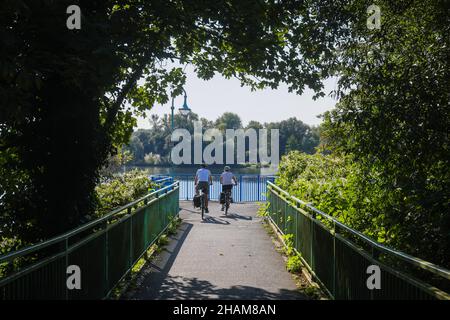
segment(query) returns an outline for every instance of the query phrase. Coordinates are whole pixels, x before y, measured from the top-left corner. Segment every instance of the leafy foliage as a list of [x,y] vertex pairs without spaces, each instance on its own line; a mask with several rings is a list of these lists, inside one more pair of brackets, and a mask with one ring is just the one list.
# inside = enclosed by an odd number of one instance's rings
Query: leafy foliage
[[448,3],[444,1],[381,1],[382,29],[371,32],[355,29],[365,40],[348,42],[343,51],[338,94],[341,98],[335,109],[325,115],[324,136],[327,148],[338,154],[350,155],[358,167],[358,184],[368,197],[369,207],[378,204],[370,210],[373,221],[366,222],[373,225],[385,219],[389,231],[397,236],[396,244],[414,255],[418,255],[448,266],[450,259],[450,208],[450,141],[448,131],[450,126],[449,87],[450,25],[448,21]]
[[[364,233],[378,241],[442,265],[448,265],[448,260],[445,241],[430,242],[428,238],[423,238],[422,235],[427,232],[436,232],[436,236],[441,240],[445,240],[445,235],[437,232],[439,225],[418,225],[412,222],[406,223],[398,219],[399,209],[403,204],[404,199],[402,190],[394,191],[385,188],[383,175],[375,170],[369,171],[365,168],[361,168],[358,162],[349,157],[335,155],[324,155],[319,153],[312,155],[296,152],[291,152],[281,160],[279,171],[279,175],[276,182],[279,186],[298,198],[308,202],[319,209],[335,217],[342,222],[359,231]],[[410,232],[419,232],[412,242]],[[429,246],[436,247],[435,251],[429,253]]]
[[133,170],[121,175],[117,176],[104,183],[99,184],[95,189],[97,196],[99,205],[97,207],[96,215],[101,216],[111,211],[116,208],[127,204],[141,197],[154,190],[156,186],[148,177],[145,173],[140,170]]
[[289,256],[287,261],[286,263],[286,267],[289,272],[296,273],[301,271],[302,267],[302,265],[300,257],[297,255],[291,255],[293,256]]
[[[180,64],[193,63],[200,78],[209,79],[217,72],[227,77],[238,77],[243,84],[255,89],[266,87],[276,88],[280,83],[288,83],[290,90],[300,93],[308,86],[319,94],[322,87],[321,78],[331,72],[322,57],[332,55],[333,45],[311,31],[308,19],[298,19],[302,15],[314,18],[315,6],[307,2],[216,1],[201,1],[179,0],[173,1],[18,0],[5,2],[0,9],[0,100],[3,104],[0,114],[1,210],[0,221],[2,237],[18,235],[33,243],[79,225],[85,216],[95,212],[96,199],[94,189],[99,180],[99,171],[118,147],[128,142],[137,117],[157,103],[166,103],[171,96],[180,94],[186,77],[181,67],[165,68],[167,61],[178,60]],[[66,7],[74,4],[79,5],[82,12],[81,30],[66,29]],[[325,31],[332,30],[334,26],[322,23]]]
[[[208,80],[217,72],[228,78],[235,77],[253,89],[266,87],[275,88],[285,82],[291,91],[301,94],[308,86],[318,97],[324,95],[321,79],[338,75],[339,81],[335,96],[340,99],[337,109],[325,115],[324,147],[332,156],[311,155],[311,164],[297,160],[304,171],[287,170],[290,178],[300,176],[300,181],[289,180],[297,193],[307,195],[355,227],[409,252],[448,265],[450,250],[450,207],[449,134],[449,46],[448,0],[379,0],[382,13],[381,30],[369,30],[366,25],[366,8],[373,3],[368,0],[340,1],[319,0],[279,1],[180,1],[7,0],[0,10],[0,99],[2,106],[0,113],[0,236],[10,238],[17,236],[27,242],[34,242],[76,226],[96,210],[95,187],[99,180],[99,171],[122,144],[128,144],[137,116],[151,108],[154,103],[166,103],[171,96],[180,94],[186,78],[181,67],[165,68],[166,61],[177,60],[181,64],[192,63],[199,77]],[[67,5],[79,4],[83,12],[82,30],[69,31],[65,24]],[[298,149],[298,141],[289,134],[284,135],[287,151]],[[157,138],[158,149],[167,144],[167,140]],[[317,189],[308,188],[306,181],[312,182]],[[285,126],[295,128],[292,121]],[[145,148],[137,144],[136,151]]]

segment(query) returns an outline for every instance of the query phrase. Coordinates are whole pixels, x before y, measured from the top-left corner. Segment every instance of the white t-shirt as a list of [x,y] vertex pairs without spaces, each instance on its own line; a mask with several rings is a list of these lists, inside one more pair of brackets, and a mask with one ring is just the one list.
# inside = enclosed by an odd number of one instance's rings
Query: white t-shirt
[[201,168],[197,170],[196,175],[199,182],[208,182],[211,175],[211,173],[208,169],[204,168]]
[[229,185],[233,184],[233,182],[232,178],[234,175],[230,172],[228,172],[226,171],[221,174],[222,182],[223,185]]

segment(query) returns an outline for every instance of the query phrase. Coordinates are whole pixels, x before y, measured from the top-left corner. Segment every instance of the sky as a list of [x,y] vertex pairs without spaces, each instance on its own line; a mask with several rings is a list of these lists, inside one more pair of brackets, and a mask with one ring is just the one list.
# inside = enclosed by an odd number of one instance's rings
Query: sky
[[[239,80],[235,79],[226,79],[219,75],[207,81],[197,78],[193,66],[189,65],[186,69],[187,80],[185,87],[188,97],[187,103],[191,110],[200,116],[213,121],[225,112],[231,112],[239,114],[245,126],[251,119],[262,123],[279,121],[294,117],[310,125],[317,125],[322,122],[317,116],[334,107],[337,101],[327,95],[336,88],[336,79],[329,79],[324,81],[326,97],[313,101],[313,91],[306,89],[301,96],[288,92],[287,86],[280,86],[277,90],[267,89],[252,92],[249,87],[241,87]],[[153,114],[163,115],[170,112],[170,102],[164,105],[156,105],[147,113],[147,117],[138,117],[138,128],[149,128],[148,118]],[[183,96],[178,96],[175,100],[175,113],[183,103]]]

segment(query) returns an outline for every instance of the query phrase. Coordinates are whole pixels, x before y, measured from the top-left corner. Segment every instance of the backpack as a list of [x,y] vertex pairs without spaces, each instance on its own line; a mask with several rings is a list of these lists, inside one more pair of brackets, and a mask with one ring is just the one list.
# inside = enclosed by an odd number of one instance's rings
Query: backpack
[[201,196],[199,195],[194,195],[193,200],[193,202],[194,208],[198,208],[201,207]]

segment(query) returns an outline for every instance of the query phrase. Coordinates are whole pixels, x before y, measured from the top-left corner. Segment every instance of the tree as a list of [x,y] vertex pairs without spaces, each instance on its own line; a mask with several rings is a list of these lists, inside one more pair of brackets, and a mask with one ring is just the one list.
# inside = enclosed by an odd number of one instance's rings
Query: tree
[[[319,91],[321,71],[307,67],[311,63],[291,53],[304,50],[297,46],[298,36],[288,35],[290,25],[298,26],[299,9],[291,3],[224,1],[139,1],[135,0],[61,1],[18,0],[5,3],[0,12],[0,24],[2,29],[1,46],[0,99],[3,105],[0,117],[1,136],[0,143],[2,169],[1,194],[1,223],[3,235],[19,234],[29,241],[34,241],[57,234],[79,224],[83,217],[95,209],[94,188],[98,180],[98,172],[117,147],[128,141],[137,116],[155,104],[168,102],[167,90],[178,95],[186,78],[181,68],[164,69],[163,61],[177,59],[181,64],[193,63],[200,78],[210,79],[216,71],[227,77],[237,77],[246,85],[256,88],[267,86],[276,87],[281,81],[290,82],[292,90],[301,92],[306,85]],[[66,29],[66,8],[73,4],[79,5],[82,13],[81,30]]]
[[450,259],[450,199],[449,195],[450,185],[450,155],[448,129],[450,125],[449,90],[450,86],[449,62],[450,52],[448,13],[448,4],[444,1],[380,1],[383,22],[380,30],[370,30],[362,27],[353,29],[354,36],[342,49],[342,59],[338,92],[340,99],[336,109],[326,114],[324,135],[328,144],[334,147],[334,151],[353,156],[355,162],[361,166],[366,186],[375,185],[381,186],[382,201],[385,205],[383,212],[378,213],[379,221],[390,230],[398,230],[392,245],[411,253],[447,266]]
[[251,120],[248,124],[245,129],[247,129],[252,128],[256,130],[261,129],[265,128],[264,127],[262,123],[261,125],[261,123],[257,121]]
[[279,137],[280,153],[281,155],[286,154],[290,151],[297,150],[312,154],[315,152],[315,148],[319,143],[319,137],[316,131],[311,128],[300,120],[294,117],[289,118],[289,119],[278,122],[267,123],[265,126],[268,129],[279,129]]
[[[128,149],[133,155],[133,159],[134,159],[139,162],[143,160],[146,153],[144,145],[144,144],[141,139],[142,135],[137,134],[133,134],[128,145]],[[146,144],[145,144],[146,147],[148,145]],[[143,132],[141,131],[142,132],[137,132],[139,133]]]
[[238,129],[242,128],[242,122],[240,118],[237,114],[229,112],[226,112],[220,116],[215,122],[215,127],[220,130],[224,132],[225,132],[226,129]]

